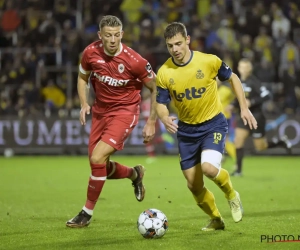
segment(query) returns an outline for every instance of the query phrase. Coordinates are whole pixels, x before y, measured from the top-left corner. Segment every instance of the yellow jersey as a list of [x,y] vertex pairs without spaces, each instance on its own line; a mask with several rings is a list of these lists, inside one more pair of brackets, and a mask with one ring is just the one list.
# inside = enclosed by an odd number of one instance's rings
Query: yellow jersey
[[221,84],[218,88],[218,92],[223,109],[223,111],[222,111],[226,118],[227,119],[229,119],[231,116],[231,112],[227,111],[226,108],[229,104],[230,105],[235,98],[235,96],[231,88],[228,84]]
[[221,81],[229,80],[232,72],[230,68],[219,58],[217,56],[196,51],[191,51],[191,56],[188,62],[182,65],[179,65],[174,62],[172,57],[165,62],[158,71],[156,80],[157,88],[157,103],[168,104],[172,98],[177,109],[179,118],[183,122],[189,124],[199,124],[211,119],[220,113],[223,109],[218,92],[218,88],[216,80],[217,75]]

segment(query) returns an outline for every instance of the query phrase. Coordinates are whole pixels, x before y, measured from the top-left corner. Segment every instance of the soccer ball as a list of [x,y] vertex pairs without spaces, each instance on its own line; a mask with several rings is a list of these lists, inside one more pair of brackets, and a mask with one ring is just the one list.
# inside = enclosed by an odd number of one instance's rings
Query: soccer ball
[[168,229],[168,221],[166,215],[161,211],[160,210],[151,208],[142,212],[139,217],[137,223],[137,227],[140,234],[145,238],[159,238],[163,237]]

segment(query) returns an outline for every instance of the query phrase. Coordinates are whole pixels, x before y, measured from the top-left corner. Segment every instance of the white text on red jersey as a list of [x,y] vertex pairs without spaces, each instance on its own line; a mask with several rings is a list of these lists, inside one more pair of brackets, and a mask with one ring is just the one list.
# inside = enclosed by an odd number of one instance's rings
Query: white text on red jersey
[[130,80],[121,80],[115,79],[109,76],[101,76],[94,72],[93,71],[93,75],[100,81],[104,83],[106,83],[111,86],[121,87],[122,86],[126,86],[129,81]]

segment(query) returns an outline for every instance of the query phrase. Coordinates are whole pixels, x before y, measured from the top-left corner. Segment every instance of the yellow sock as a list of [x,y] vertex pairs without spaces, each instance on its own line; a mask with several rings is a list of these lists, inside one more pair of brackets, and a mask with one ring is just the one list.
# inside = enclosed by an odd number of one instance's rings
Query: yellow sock
[[236,149],[234,143],[233,143],[229,141],[228,140],[225,144],[225,147],[226,151],[230,157],[234,160],[235,163],[236,160]]
[[227,170],[221,168],[218,174],[213,180],[225,194],[226,199],[230,200],[234,198],[236,194],[235,195],[235,190],[233,189],[229,174]]
[[215,202],[214,194],[204,187],[203,191],[198,195],[197,196],[193,195],[195,200],[200,208],[213,219],[216,218],[221,218],[221,216],[218,209],[217,208]]

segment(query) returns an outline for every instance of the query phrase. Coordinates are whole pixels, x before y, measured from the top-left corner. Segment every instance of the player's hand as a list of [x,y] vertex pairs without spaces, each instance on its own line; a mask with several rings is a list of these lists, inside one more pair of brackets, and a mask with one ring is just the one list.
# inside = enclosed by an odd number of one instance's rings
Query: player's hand
[[86,123],[86,115],[89,115],[90,113],[90,106],[88,104],[84,104],[83,106],[82,104],[82,107],[80,111],[80,119],[81,125],[85,125]]
[[176,133],[178,128],[178,125],[173,121],[177,119],[177,118],[173,116],[167,116],[163,118],[162,121],[165,126],[166,130],[171,133]]
[[257,129],[257,122],[256,120],[249,109],[245,109],[241,110],[241,117],[243,121],[245,126],[248,124],[248,125],[252,131],[252,129]]
[[155,132],[155,127],[156,121],[147,121],[147,122],[144,127],[142,133],[144,139],[143,143],[145,144],[149,142],[154,138]]

